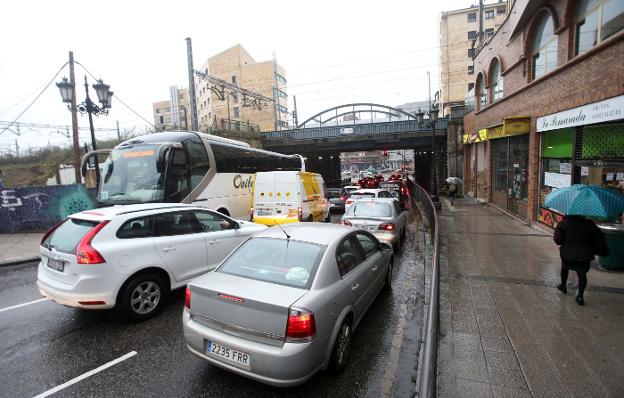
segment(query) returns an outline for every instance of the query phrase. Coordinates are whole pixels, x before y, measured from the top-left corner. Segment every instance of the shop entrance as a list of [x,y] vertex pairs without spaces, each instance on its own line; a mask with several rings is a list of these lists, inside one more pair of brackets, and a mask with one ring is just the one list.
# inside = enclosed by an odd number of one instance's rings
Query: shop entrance
[[493,168],[493,178],[492,201],[493,203],[525,220],[528,220],[528,171],[529,149],[529,135],[525,134],[523,135],[508,137],[492,140]]

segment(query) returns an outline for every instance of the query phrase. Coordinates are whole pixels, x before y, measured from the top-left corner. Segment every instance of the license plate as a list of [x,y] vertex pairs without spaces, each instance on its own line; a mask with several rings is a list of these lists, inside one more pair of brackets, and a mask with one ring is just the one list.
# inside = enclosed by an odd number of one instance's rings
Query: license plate
[[372,231],[376,230],[376,227],[372,225],[354,225],[358,228],[364,229],[365,230]]
[[268,216],[272,214],[273,213],[269,210],[257,210],[258,217],[259,216]]
[[64,268],[64,262],[49,258],[47,264],[48,267],[52,269],[56,270],[60,272],[63,272]]
[[215,356],[220,358],[246,367],[250,367],[250,355],[248,354],[220,344],[206,340],[206,351],[208,355]]

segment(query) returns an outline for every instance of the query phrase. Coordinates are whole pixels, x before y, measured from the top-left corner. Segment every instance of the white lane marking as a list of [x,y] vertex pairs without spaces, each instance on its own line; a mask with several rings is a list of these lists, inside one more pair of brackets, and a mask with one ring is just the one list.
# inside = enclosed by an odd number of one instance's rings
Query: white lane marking
[[74,384],[87,378],[104,370],[136,355],[137,353],[136,351],[132,351],[124,355],[99,367],[89,371],[66,382],[60,385],[42,393],[33,398],[41,398],[46,397],[64,389]]
[[9,310],[18,308],[29,305],[48,300],[47,298],[44,298],[36,300],[33,301],[15,305],[13,306],[7,307],[0,309],[0,312],[8,311]]

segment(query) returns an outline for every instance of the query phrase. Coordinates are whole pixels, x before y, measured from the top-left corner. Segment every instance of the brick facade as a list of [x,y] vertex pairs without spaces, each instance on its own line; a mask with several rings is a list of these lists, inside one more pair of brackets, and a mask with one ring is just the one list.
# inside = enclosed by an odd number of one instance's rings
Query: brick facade
[[[471,132],[501,124],[505,117],[525,116],[530,117],[528,219],[536,222],[539,163],[539,136],[536,130],[536,118],[624,94],[624,31],[620,31],[583,54],[575,57],[575,0],[554,0],[543,2],[528,0],[517,0],[508,18],[492,38],[475,57],[475,83],[479,75],[485,76],[489,99],[487,106],[467,114],[464,119],[465,132]],[[531,70],[531,61],[530,47],[538,24],[544,14],[553,16],[558,49],[556,69],[530,82]],[[504,80],[504,97],[493,104],[489,70],[495,58],[501,63],[501,75]],[[489,184],[488,198],[491,198],[491,184]],[[491,182],[491,170],[488,177]]]

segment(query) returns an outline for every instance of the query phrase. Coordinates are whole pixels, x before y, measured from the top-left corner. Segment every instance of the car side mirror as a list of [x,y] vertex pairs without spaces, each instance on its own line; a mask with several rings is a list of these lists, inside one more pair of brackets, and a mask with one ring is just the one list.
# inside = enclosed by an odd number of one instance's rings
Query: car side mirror
[[231,223],[232,229],[235,229],[236,230],[241,228],[240,224],[238,222],[232,221]]
[[395,191],[392,191],[391,194],[394,198],[399,198],[399,193]]
[[392,245],[386,242],[380,242],[380,250],[385,251],[393,251],[393,249]]

